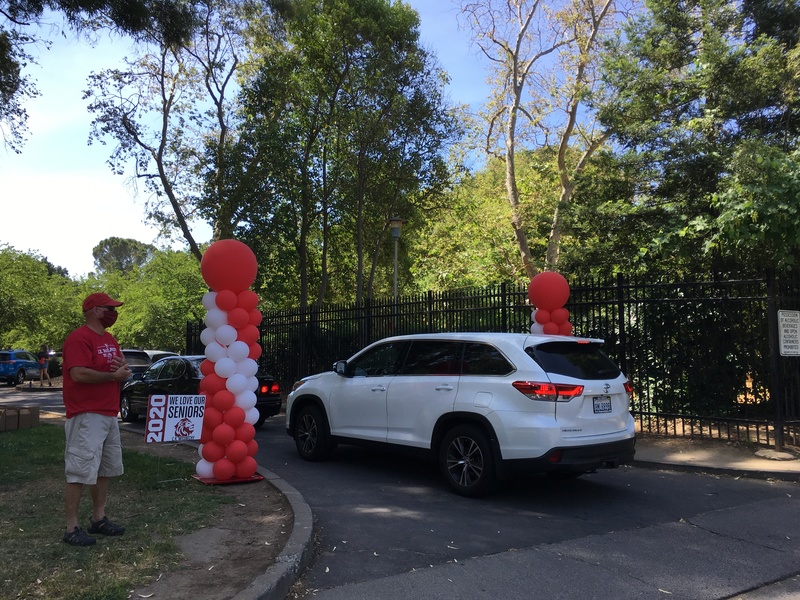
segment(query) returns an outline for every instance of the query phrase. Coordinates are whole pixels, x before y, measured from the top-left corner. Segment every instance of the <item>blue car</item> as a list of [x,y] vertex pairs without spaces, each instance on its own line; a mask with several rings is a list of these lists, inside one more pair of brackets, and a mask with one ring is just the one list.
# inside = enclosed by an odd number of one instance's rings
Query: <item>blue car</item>
[[31,380],[39,379],[39,365],[36,357],[33,353],[23,350],[13,349],[0,351],[0,380],[4,380],[9,386],[22,385],[26,379]]

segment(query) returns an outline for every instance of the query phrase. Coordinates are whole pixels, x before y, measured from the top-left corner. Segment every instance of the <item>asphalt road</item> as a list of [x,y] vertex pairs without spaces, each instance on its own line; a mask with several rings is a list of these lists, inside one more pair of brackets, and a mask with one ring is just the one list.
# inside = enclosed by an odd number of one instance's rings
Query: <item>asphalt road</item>
[[[268,420],[256,436],[259,445],[258,462],[296,488],[312,508],[318,530],[319,548],[315,560],[300,580],[306,597],[326,600],[391,599],[531,599],[642,598],[707,599],[739,598],[753,600],[800,598],[800,491],[797,484],[625,467],[560,482],[538,475],[512,481],[487,499],[473,500],[454,495],[442,484],[435,464],[394,454],[341,446],[330,461],[310,464],[299,458],[279,416]],[[60,410],[60,394],[51,391],[22,393],[0,388],[0,404],[39,403],[43,408]]]
[[259,445],[258,462],[292,484],[310,504],[318,525],[320,543],[317,557],[301,579],[307,597],[330,599],[419,598],[729,598],[800,573],[800,488],[795,484],[623,467],[564,482],[537,475],[512,481],[487,499],[473,500],[454,495],[442,484],[435,464],[393,454],[340,445],[331,461],[309,464],[298,457],[281,415],[268,420],[257,436]]

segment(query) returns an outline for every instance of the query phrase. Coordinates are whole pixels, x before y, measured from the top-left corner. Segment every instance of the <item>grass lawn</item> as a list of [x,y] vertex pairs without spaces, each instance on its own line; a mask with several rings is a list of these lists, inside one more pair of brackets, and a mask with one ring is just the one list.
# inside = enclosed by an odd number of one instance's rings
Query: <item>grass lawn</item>
[[[127,527],[122,537],[97,536],[97,544],[88,548],[71,547],[63,542],[64,522],[63,496],[64,484],[64,434],[62,425],[44,424],[32,429],[0,433],[0,592],[0,599],[32,598],[98,600],[127,599],[132,588],[145,582],[153,575],[177,568],[181,565],[181,554],[172,537],[210,525],[223,504],[232,503],[234,499],[214,486],[204,486],[193,479],[194,464],[123,449],[125,475],[112,479],[107,509],[110,519]],[[91,512],[89,490],[84,488],[80,516],[81,525],[86,529]]]

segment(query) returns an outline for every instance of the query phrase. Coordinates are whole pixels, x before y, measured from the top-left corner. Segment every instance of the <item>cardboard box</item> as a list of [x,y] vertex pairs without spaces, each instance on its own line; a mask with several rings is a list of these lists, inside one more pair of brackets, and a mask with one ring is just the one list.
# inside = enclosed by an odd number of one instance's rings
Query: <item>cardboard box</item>
[[19,421],[19,411],[17,408],[9,407],[0,408],[0,431],[12,431],[18,429]]
[[19,408],[18,423],[18,429],[27,429],[39,426],[39,417],[40,415],[38,406],[24,406]]

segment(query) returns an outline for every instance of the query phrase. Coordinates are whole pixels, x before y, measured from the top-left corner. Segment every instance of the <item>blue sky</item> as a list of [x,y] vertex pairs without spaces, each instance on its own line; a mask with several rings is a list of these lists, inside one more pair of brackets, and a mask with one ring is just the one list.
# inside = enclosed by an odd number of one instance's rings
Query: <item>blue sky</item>
[[[0,244],[8,244],[20,251],[32,251],[46,257],[51,263],[67,268],[72,277],[81,276],[93,270],[92,248],[103,239],[114,236],[163,245],[156,237],[156,231],[144,224],[144,197],[136,194],[126,182],[127,176],[114,175],[106,163],[111,147],[98,144],[87,145],[91,117],[81,96],[89,72],[117,66],[130,49],[130,41],[103,37],[95,47],[58,35],[53,27],[51,50],[40,53],[38,66],[29,67],[41,92],[41,97],[27,103],[30,135],[19,156],[0,148],[0,188],[3,200],[0,222]],[[405,0],[420,13],[423,45],[437,55],[441,65],[452,76],[448,92],[453,102],[479,105],[484,99],[486,73],[466,33],[459,30],[456,6],[449,0]],[[193,231],[199,242],[209,241],[210,229],[201,225]]]

